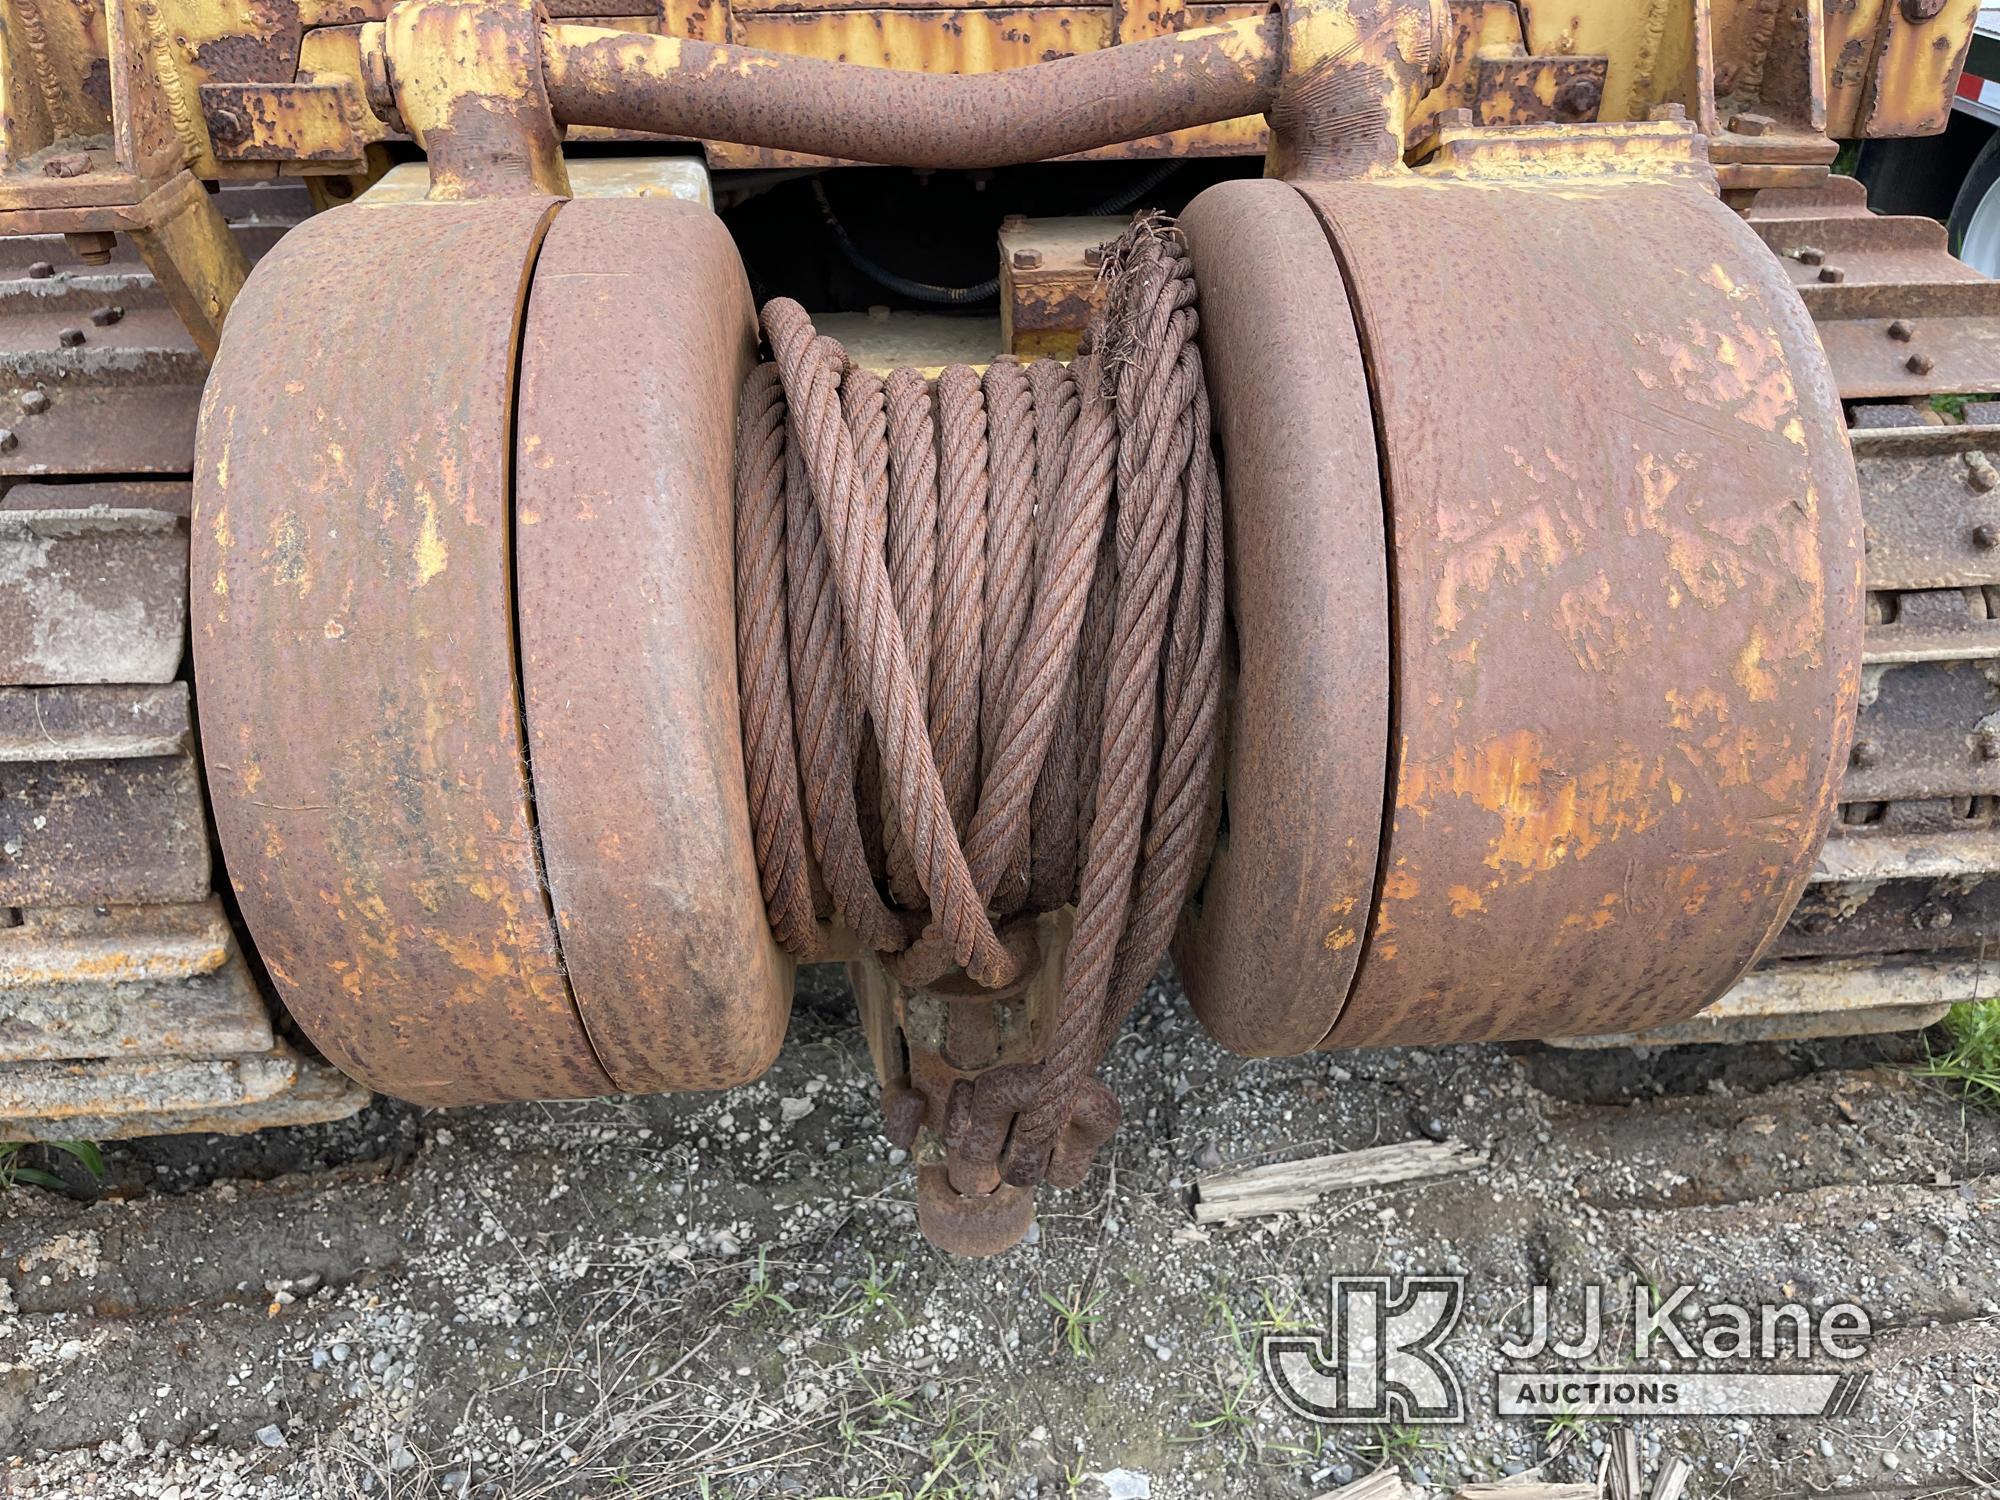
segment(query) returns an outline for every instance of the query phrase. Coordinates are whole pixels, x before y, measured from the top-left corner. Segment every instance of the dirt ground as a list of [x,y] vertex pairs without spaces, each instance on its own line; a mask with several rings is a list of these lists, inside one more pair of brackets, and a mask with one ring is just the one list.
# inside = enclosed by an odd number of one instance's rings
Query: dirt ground
[[[94,1203],[18,1188],[0,1198],[0,1489],[23,1496],[974,1496],[1316,1496],[1391,1460],[1432,1491],[1513,1474],[1591,1480],[1608,1424],[1497,1419],[1491,1401],[1497,1339],[1519,1326],[1528,1285],[1696,1285],[1703,1300],[1860,1302],[1874,1319],[1869,1388],[1852,1418],[1661,1420],[1636,1424],[1648,1465],[1685,1454],[1694,1496],[2000,1494],[2000,1122],[1907,1070],[1918,1039],[1588,1055],[1541,1048],[1404,1050],[1248,1064],[1207,1042],[1171,985],[1155,986],[1108,1069],[1128,1120],[1082,1190],[1049,1196],[1032,1241],[991,1262],[952,1261],[915,1235],[912,1165],[880,1137],[868,1064],[837,972],[809,972],[782,1060],[759,1085],[727,1094],[429,1114],[385,1103],[342,1125],[254,1138],[133,1142],[110,1151],[110,1177]],[[1469,1306],[1447,1346],[1466,1373],[1472,1420],[1449,1428],[1316,1427],[1284,1411],[1255,1369],[1260,1330],[1318,1322],[1331,1274],[1373,1272],[1464,1273]],[[1335,1194],[1304,1215],[1198,1230],[1188,1185],[1215,1168],[1425,1137],[1462,1139],[1491,1153],[1488,1167],[1443,1181]]]

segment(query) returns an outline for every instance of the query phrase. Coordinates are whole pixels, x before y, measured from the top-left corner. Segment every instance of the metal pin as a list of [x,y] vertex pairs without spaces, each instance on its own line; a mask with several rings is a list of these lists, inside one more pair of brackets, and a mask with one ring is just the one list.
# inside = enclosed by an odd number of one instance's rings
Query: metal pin
[[1928,375],[1934,368],[1935,360],[1926,353],[1917,352],[1910,355],[1905,362],[1906,369],[1915,374],[1922,375]]
[[1898,318],[1890,323],[1887,328],[1887,334],[1891,339],[1901,342],[1909,342],[1913,337],[1915,330],[1915,326],[1910,320]]

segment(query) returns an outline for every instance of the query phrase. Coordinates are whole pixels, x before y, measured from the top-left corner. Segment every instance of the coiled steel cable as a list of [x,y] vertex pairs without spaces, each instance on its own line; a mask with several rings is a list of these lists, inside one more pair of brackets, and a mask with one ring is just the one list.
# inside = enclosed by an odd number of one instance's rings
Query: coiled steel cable
[[1214,773],[1220,704],[1223,582],[1220,488],[1200,359],[1192,267],[1172,226],[1152,218],[1134,225],[1106,255],[1107,295],[1076,361],[946,368],[933,383],[907,369],[880,378],[859,369],[788,299],[766,304],[762,324],[773,358],[749,375],[739,416],[736,526],[739,664],[750,805],[764,898],[779,942],[804,959],[822,955],[822,923],[836,919],[908,984],[931,983],[954,965],[990,988],[1018,977],[996,922],[1074,902],[1078,913],[1050,1047],[1015,1127],[1005,1176],[1019,1185],[1039,1181],[1077,1099],[1163,955],[1197,870]]

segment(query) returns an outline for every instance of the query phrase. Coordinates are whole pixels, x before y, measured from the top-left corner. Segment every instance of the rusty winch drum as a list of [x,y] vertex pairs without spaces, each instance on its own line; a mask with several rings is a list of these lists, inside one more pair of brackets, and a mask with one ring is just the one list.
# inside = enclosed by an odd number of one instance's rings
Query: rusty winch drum
[[[1185,214],[1224,484],[1231,652],[1220,828],[1174,952],[1203,1024],[1241,1053],[1633,1030],[1686,1017],[1722,993],[1774,934],[1807,878],[1848,752],[1860,665],[1860,519],[1853,467],[1823,355],[1782,270],[1718,199],[1684,182],[1548,185],[1401,178],[1232,182],[1204,193]],[[715,216],[690,203],[521,197],[341,207],[289,234],[249,279],[205,397],[195,497],[195,660],[215,818],[244,917],[293,1015],[340,1067],[385,1092],[433,1104],[730,1086],[758,1076],[783,1038],[793,967],[768,928],[746,803],[733,629],[732,430],[758,327],[739,258]]]

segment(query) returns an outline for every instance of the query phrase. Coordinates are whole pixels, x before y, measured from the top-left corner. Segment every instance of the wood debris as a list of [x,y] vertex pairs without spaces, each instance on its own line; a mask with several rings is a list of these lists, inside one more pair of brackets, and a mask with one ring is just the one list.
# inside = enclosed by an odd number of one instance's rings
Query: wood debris
[[1488,1163],[1487,1154],[1458,1141],[1420,1140],[1223,1172],[1197,1181],[1196,1222],[1200,1223],[1228,1221],[1304,1209],[1328,1192],[1434,1178],[1474,1169]]

